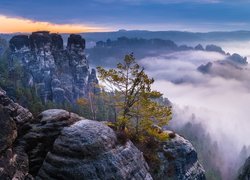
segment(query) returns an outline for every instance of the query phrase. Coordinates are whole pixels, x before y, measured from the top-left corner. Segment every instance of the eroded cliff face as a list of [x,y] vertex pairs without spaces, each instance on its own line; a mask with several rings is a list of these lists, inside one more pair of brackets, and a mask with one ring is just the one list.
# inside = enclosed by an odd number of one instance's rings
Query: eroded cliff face
[[82,120],[67,128],[63,129],[62,133],[56,140],[51,151],[47,154],[46,158],[37,175],[37,179],[49,179],[53,178],[60,179],[81,179],[85,180],[108,179],[127,179],[148,180],[152,180],[152,178],[148,171],[149,170],[148,166],[143,157],[143,154],[129,140],[124,146],[118,143],[116,135],[112,129],[102,123],[90,120]]
[[25,123],[32,123],[33,119],[32,114],[28,110],[17,104],[7,97],[5,92],[0,88],[0,128],[1,126],[0,135],[0,179],[6,180],[9,179],[23,179],[30,176],[29,171],[28,165],[29,163],[28,156],[25,152],[22,146],[18,146],[18,138],[22,136],[25,132]]
[[[160,162],[160,166],[157,172],[154,173],[154,178],[159,180],[170,179],[193,180],[202,180],[206,179],[205,175],[205,171],[202,166],[199,162],[197,153],[193,146],[189,141],[177,134],[174,134],[174,137],[166,141],[161,143],[160,147],[158,150],[158,154]],[[172,134],[174,133],[172,132],[167,132]]]
[[192,179],[201,180],[205,179],[204,170],[199,163],[197,158],[197,154],[190,142],[177,135],[170,140],[162,143],[159,147],[160,166],[158,172],[153,174],[144,158],[143,153],[129,140],[123,144],[119,142],[115,132],[111,128],[100,122],[85,119],[73,113],[59,109],[51,109],[43,112],[34,118],[28,110],[15,103],[6,96],[5,92],[0,89],[0,124],[2,128],[0,132],[0,179],[18,179],[22,180],[43,179],[77,179],[95,180],[98,179],[114,179],[129,180],[133,179],[140,180],[165,179],[172,179],[181,180]]
[[[24,70],[23,83],[27,86],[31,86],[35,87],[37,92],[42,98],[44,102],[50,100],[56,103],[72,102],[81,97],[85,97],[88,92],[90,84],[87,82],[92,82],[99,83],[95,75],[93,78],[93,73],[90,74],[88,62],[84,53],[85,45],[85,40],[79,35],[72,34],[69,36],[66,49],[65,47],[64,49],[62,36],[58,34],[51,34],[46,31],[41,31],[37,32],[33,32],[30,36],[24,35],[17,35],[12,38],[9,43],[10,51],[9,58],[10,72],[18,64],[20,64]],[[98,91],[95,85],[94,91]]]

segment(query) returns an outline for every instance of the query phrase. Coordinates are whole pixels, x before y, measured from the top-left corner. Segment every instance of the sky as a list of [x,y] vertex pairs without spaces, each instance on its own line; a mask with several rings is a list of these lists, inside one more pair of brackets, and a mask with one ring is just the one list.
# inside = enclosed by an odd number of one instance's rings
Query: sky
[[36,30],[48,30],[56,32],[87,32],[110,31],[115,31],[120,29],[135,30],[135,29],[156,31],[163,30],[170,30],[193,31],[198,32],[217,31],[250,30],[250,0],[38,0],[0,0],[0,19],[1,25],[0,32],[4,33],[15,32],[30,32]]

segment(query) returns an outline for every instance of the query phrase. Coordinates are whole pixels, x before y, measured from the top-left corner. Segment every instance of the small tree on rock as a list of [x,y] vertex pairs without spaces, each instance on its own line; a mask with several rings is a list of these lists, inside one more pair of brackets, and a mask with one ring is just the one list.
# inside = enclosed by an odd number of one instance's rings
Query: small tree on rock
[[117,103],[120,109],[117,123],[119,129],[123,131],[128,127],[130,134],[131,132],[137,136],[137,139],[141,135],[148,134],[148,133],[152,134],[152,125],[157,125],[162,126],[167,124],[171,118],[171,108],[159,104],[153,100],[159,98],[163,95],[160,92],[152,90],[150,86],[154,83],[154,79],[148,77],[148,76],[145,72],[144,68],[139,65],[135,60],[133,53],[125,56],[123,63],[118,63],[116,69],[111,69],[107,70],[101,67],[98,67],[99,78],[109,87],[112,92],[119,96],[119,100]]

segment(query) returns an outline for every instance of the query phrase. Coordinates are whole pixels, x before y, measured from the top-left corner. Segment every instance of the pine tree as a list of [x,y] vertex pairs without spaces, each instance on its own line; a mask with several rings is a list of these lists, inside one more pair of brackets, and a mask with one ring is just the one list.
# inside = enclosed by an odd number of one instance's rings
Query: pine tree
[[134,133],[138,137],[139,135],[150,134],[155,135],[160,132],[155,132],[152,127],[154,125],[163,126],[167,124],[171,118],[171,108],[169,107],[163,106],[156,102],[156,99],[162,97],[161,93],[157,91],[153,91],[150,86],[154,83],[154,79],[148,77],[148,76],[145,72],[144,68],[139,65],[135,60],[133,53],[125,56],[123,63],[118,63],[116,69],[111,69],[107,70],[101,67],[98,67],[99,78],[109,87],[109,91],[114,93],[117,100],[116,105],[118,108],[119,114],[117,123],[119,129],[123,131],[127,128]]

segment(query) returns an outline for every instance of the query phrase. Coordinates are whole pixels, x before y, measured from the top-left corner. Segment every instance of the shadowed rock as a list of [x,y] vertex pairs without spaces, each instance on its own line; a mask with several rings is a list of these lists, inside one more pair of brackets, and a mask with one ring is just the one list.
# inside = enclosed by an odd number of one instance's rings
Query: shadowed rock
[[[18,64],[22,67],[25,78],[21,79],[22,83],[29,87],[35,86],[37,90],[37,95],[40,96],[44,103],[51,101],[58,104],[62,104],[65,102],[70,103],[75,102],[78,98],[85,97],[89,89],[88,80],[90,75],[88,62],[84,52],[85,46],[85,40],[79,35],[73,34],[69,35],[67,47],[68,48],[64,49],[61,35],[53,33],[51,34],[47,31],[37,31],[28,36],[18,35],[13,37],[10,41],[11,52],[9,55],[9,65],[10,69],[14,69],[15,65]],[[54,87],[54,80],[61,81]],[[90,76],[90,79],[98,78]]]
[[23,128],[25,123],[32,122],[33,117],[31,113],[26,109],[15,103],[9,98],[6,95],[4,91],[0,89],[0,128],[1,126],[0,135],[0,179],[24,179],[29,176],[28,171],[29,173],[28,162],[28,157],[23,148],[18,145],[18,139],[24,132]]
[[198,160],[197,154],[194,148],[190,142],[177,134],[175,134],[175,136],[171,139],[162,143],[160,148],[158,152],[158,154],[160,161],[160,167],[157,174],[156,172],[154,175],[154,179],[161,180],[169,179],[184,180],[205,180],[205,172]]
[[54,33],[49,36],[51,36],[51,40],[52,50],[57,51],[63,50],[63,40],[61,36],[61,35]]
[[225,50],[224,52],[221,47],[214,45],[207,45],[205,49],[206,51],[217,52],[223,54],[225,54]]
[[30,43],[31,49],[36,51],[41,49],[45,49],[45,47],[47,51],[48,51],[50,47],[46,47],[47,45],[51,46],[50,45],[52,41],[50,36],[49,31],[36,31],[38,32],[34,32],[30,35],[29,40],[30,38]]
[[17,35],[19,36],[14,36],[9,42],[9,46],[12,51],[17,51],[21,49],[26,47],[29,48],[30,48],[30,46],[29,37],[26,35]]
[[3,91],[0,87],[0,104],[4,110],[6,114],[6,116],[10,116],[15,122],[18,127],[19,127],[25,123],[30,122],[32,121],[33,117],[33,116],[29,111],[28,109],[24,108],[18,104],[16,103],[7,96],[5,91]]
[[193,49],[203,51],[205,50],[201,44],[199,44]]
[[243,65],[247,65],[248,63],[247,61],[247,57],[243,57],[238,54],[235,53],[233,54],[227,58],[229,60],[235,63]]
[[196,69],[202,73],[207,74],[211,71],[212,65],[213,65],[212,62],[208,62],[208,63],[204,65],[201,65]]
[[47,154],[52,148],[54,142],[61,132],[61,130],[65,127],[69,126],[75,122],[81,119],[78,115],[69,112],[64,110],[55,109],[51,109],[45,111],[40,114],[34,123],[30,124],[30,129],[28,133],[22,138],[22,141],[26,144],[24,145],[29,158],[29,165],[30,169],[29,170],[31,175],[36,175],[42,164]]
[[85,40],[80,36],[82,35],[72,34],[71,34],[68,39],[67,49],[68,48],[71,52],[71,50],[75,50],[81,48],[81,49],[85,49]]

